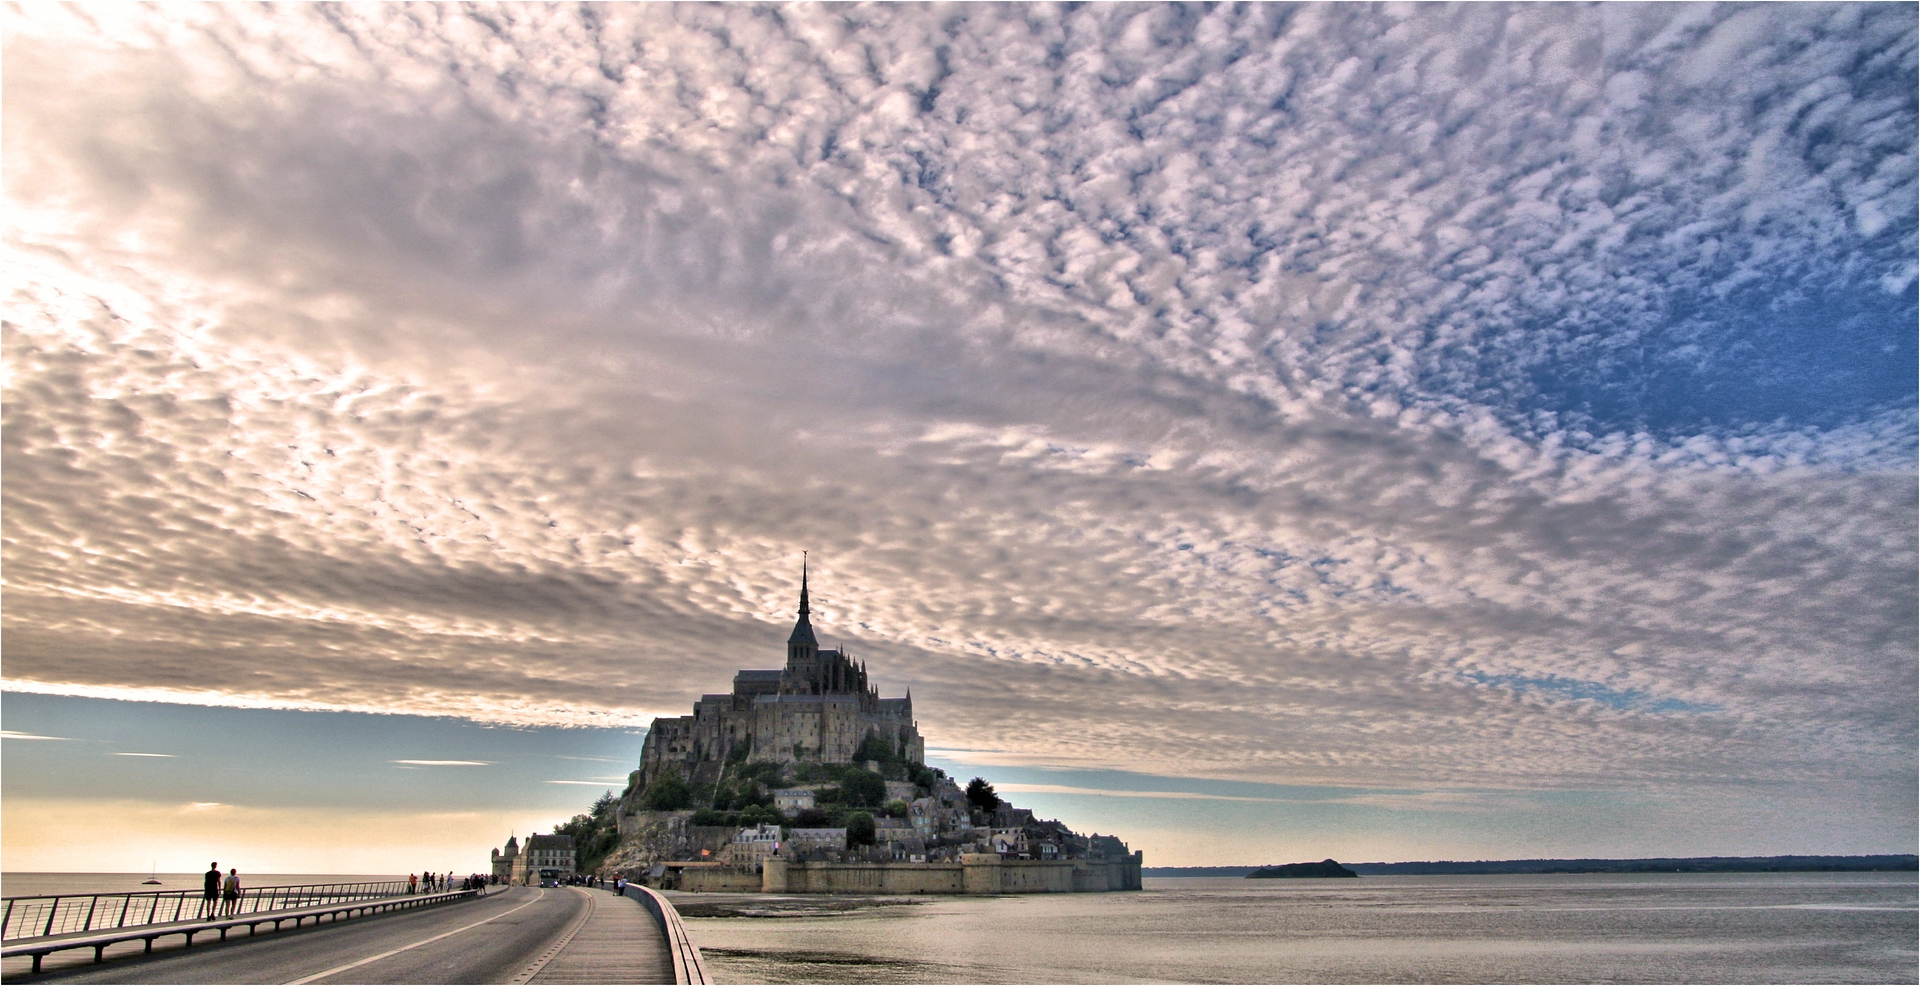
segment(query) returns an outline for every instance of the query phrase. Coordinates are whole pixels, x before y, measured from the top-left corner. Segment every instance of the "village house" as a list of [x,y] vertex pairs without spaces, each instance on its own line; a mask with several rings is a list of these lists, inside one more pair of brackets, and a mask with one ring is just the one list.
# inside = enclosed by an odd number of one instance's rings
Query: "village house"
[[776,789],[771,792],[775,807],[783,813],[789,815],[795,812],[816,807],[816,792],[812,787],[796,788]]
[[723,851],[723,860],[736,867],[758,869],[767,857],[777,850],[781,842],[781,832],[779,824],[765,823],[760,825],[743,828],[735,835],[733,840]]
[[796,851],[807,849],[821,849],[844,850],[847,846],[847,830],[843,826],[834,828],[794,828],[789,831],[787,845]]

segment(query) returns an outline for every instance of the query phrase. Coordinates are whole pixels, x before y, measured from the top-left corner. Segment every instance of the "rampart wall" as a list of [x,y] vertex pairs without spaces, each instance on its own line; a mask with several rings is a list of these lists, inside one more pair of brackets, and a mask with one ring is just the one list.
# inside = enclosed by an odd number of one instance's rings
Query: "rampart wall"
[[763,875],[749,871],[728,867],[708,869],[686,869],[678,875],[677,889],[687,892],[704,893],[742,892],[749,893],[761,891],[763,884]]
[[1141,889],[1142,854],[1119,860],[1003,860],[996,854],[965,854],[959,863],[861,863],[793,862],[774,857],[763,864],[760,891],[766,893],[947,894],[997,894],[1099,892]]

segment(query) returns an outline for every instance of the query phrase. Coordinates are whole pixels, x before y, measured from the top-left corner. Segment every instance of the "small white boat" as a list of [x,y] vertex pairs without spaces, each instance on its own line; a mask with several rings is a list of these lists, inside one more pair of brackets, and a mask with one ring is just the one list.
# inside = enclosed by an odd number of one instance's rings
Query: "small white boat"
[[149,879],[144,881],[142,885],[162,885],[162,881],[157,879],[157,861],[156,861]]

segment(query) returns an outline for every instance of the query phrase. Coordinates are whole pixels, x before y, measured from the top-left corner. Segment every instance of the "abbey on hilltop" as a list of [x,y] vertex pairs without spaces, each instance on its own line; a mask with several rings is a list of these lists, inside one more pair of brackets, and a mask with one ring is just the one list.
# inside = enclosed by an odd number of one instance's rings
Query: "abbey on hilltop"
[[703,695],[688,716],[654,719],[627,789],[617,801],[610,795],[572,823],[591,846],[612,838],[611,851],[582,864],[602,876],[621,876],[657,887],[700,892],[981,894],[1139,890],[1142,855],[1114,836],[1084,835],[1003,801],[983,777],[960,786],[941,769],[927,767],[910,697],[882,699],[863,666],[841,649],[821,650],[811,622],[807,576],[804,564],[799,606],[783,669],[738,671],[730,693]]
[[786,667],[778,670],[741,670],[734,676],[732,692],[703,695],[688,716],[655,719],[644,742],[636,788],[645,789],[668,769],[689,784],[716,783],[728,762],[854,764],[863,745],[879,741],[901,759],[914,764],[924,763],[924,744],[914,722],[911,696],[884,700],[870,683],[864,663],[857,663],[842,649],[821,650],[811,624],[806,572],[804,566],[798,616],[788,640]]

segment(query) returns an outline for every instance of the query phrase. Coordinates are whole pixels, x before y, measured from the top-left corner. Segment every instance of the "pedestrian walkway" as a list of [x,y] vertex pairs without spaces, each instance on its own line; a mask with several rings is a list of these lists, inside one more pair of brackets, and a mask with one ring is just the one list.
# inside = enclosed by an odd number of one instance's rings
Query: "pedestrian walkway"
[[664,934],[639,902],[599,889],[569,888],[571,892],[587,895],[587,911],[513,982],[519,983],[548,984],[594,983],[613,984],[674,984],[674,969]]

